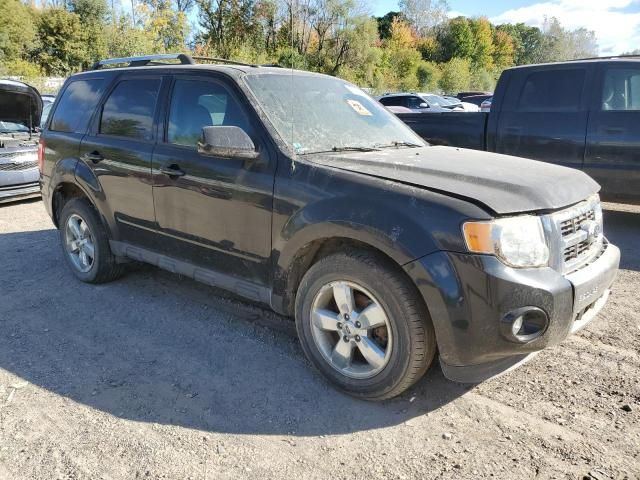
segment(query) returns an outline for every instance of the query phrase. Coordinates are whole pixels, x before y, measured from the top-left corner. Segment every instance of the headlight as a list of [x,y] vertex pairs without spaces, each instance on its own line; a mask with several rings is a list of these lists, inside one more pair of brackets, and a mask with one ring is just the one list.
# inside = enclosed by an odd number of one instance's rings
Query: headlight
[[470,252],[494,255],[506,264],[515,268],[538,267],[549,265],[549,252],[540,218],[532,215],[525,215],[516,217],[498,219],[486,222],[468,222],[463,225],[463,231],[467,247]]

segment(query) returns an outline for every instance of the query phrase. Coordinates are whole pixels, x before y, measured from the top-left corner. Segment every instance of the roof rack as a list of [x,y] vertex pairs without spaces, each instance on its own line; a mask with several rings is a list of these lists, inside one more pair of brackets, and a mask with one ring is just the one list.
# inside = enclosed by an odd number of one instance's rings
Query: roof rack
[[573,62],[577,61],[598,60],[614,59],[635,58],[640,58],[640,55],[636,54],[624,54],[622,55],[608,55],[596,57],[592,57],[582,58],[569,60],[567,61]]
[[236,61],[225,59],[212,57],[198,56],[189,57],[195,60],[199,60],[210,61],[216,63],[244,66],[251,67],[261,67],[257,64],[252,64]]
[[91,70],[97,70],[102,68],[107,65],[126,64],[130,67],[134,67],[150,65],[159,65],[168,64],[165,60],[179,60],[181,64],[196,64],[189,55],[183,54],[156,54],[158,55],[153,55],[130,57],[114,58],[101,60],[95,63],[91,68]]
[[187,54],[156,54],[152,55],[130,57],[114,58],[101,60],[95,63],[90,70],[96,70],[101,69],[105,66],[110,65],[126,64],[127,67],[138,67],[152,65],[173,65],[166,60],[179,60],[181,65],[192,65],[196,64],[195,60],[207,61],[216,63],[252,67],[259,67],[260,65],[245,63],[226,59],[200,56],[191,56]]

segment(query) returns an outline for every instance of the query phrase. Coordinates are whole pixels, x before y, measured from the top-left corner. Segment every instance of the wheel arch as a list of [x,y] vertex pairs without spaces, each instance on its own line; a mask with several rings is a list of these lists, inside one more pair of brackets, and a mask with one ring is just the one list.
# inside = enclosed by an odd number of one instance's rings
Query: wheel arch
[[[411,279],[402,268],[403,264],[407,263],[406,256],[395,249],[381,236],[372,232],[364,235],[362,230],[356,233],[345,227],[341,233],[330,236],[324,236],[320,235],[314,238],[310,238],[300,244],[281,253],[278,264],[274,274],[274,282],[272,294],[272,307],[278,312],[291,317],[294,313],[295,300],[298,288],[304,274],[319,260],[334,253],[349,249],[367,251],[379,256],[394,267],[412,283]],[[317,229],[321,231],[327,228],[318,224]]]

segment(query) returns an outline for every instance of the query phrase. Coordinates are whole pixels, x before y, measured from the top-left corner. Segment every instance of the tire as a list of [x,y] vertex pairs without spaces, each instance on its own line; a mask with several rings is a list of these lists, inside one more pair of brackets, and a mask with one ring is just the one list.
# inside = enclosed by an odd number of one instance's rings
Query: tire
[[[75,276],[83,282],[95,284],[110,282],[121,276],[124,271],[124,266],[117,263],[115,257],[110,250],[108,234],[97,212],[87,200],[82,198],[72,198],[62,208],[59,220],[59,234],[64,258]],[[85,252],[86,263],[82,258],[81,251]],[[78,232],[85,242],[78,241]]]
[[[322,258],[306,272],[298,289],[295,306],[296,326],[301,345],[308,359],[326,378],[346,393],[366,400],[384,400],[399,395],[422,377],[433,362],[436,350],[435,334],[429,314],[416,288],[397,266],[385,257],[368,251],[350,250]],[[344,312],[351,309],[352,313],[345,317]],[[341,301],[343,308],[337,307]],[[348,305],[351,300],[353,309]]]

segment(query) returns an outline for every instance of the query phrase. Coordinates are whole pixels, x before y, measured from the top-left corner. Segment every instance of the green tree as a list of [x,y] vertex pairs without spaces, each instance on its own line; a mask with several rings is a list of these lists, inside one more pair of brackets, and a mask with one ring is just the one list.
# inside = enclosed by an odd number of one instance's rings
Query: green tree
[[381,17],[376,18],[378,29],[378,34],[380,39],[384,40],[388,39],[391,35],[391,25],[395,19],[404,20],[402,13],[397,11],[391,11]]
[[515,24],[504,24],[496,27],[497,31],[501,31],[507,33],[512,39],[514,47],[514,64],[519,65],[532,64],[540,61],[540,55],[541,45],[543,41],[543,36],[542,32],[539,28],[526,25],[523,23]]
[[441,47],[441,60],[446,61],[455,58],[471,59],[475,53],[475,40],[471,25],[467,18],[460,16],[449,21],[441,30],[439,35],[439,39]]
[[466,59],[454,58],[442,65],[442,74],[439,83],[440,89],[446,93],[453,94],[463,90],[467,90],[470,86],[471,80],[470,62]]
[[552,17],[546,18],[543,27],[543,38],[540,47],[541,56],[540,60],[545,62],[562,61],[581,58],[598,56],[598,48],[595,33],[586,29],[582,28],[572,31],[565,29],[557,18]]
[[108,55],[107,38],[105,27],[108,21],[108,17],[109,9],[105,0],[70,0],[69,5],[72,12],[78,15],[82,28],[87,55],[87,60],[82,67],[87,67],[92,63]]
[[65,76],[81,69],[82,65],[89,61],[85,38],[79,16],[60,8],[50,8],[44,10],[39,17],[37,27],[37,37],[39,46],[33,53],[34,58],[48,76]]
[[493,44],[494,42],[493,62],[498,70],[501,70],[514,64],[514,42],[511,36],[507,32],[500,30],[496,30],[494,33],[494,37]]
[[34,19],[36,13],[19,0],[0,0],[0,61],[6,62],[14,60],[18,60],[26,56],[27,52],[35,47],[36,37],[36,29]]
[[199,24],[202,30],[198,40],[203,43],[208,45],[222,57],[228,58],[242,45],[254,38],[257,25],[254,18],[255,8],[255,0],[197,0],[199,11]]
[[474,50],[471,61],[474,68],[477,69],[489,71],[493,69],[493,56],[494,50],[492,28],[490,23],[486,18],[482,17],[475,20],[471,20],[471,27],[474,37]]
[[418,86],[421,91],[433,91],[438,89],[439,83],[441,76],[441,72],[436,63],[423,61],[417,67],[416,75],[418,82]]
[[471,74],[470,88],[475,90],[486,91],[493,91],[496,83],[496,79],[493,74],[485,70],[473,70]]
[[155,40],[151,34],[143,29],[135,27],[131,19],[127,16],[121,16],[115,23],[106,27],[106,37],[108,57],[123,57],[140,55],[153,53],[157,53]]
[[383,54],[381,60],[381,73],[383,77],[383,83],[388,90],[414,90],[418,87],[417,68],[421,61],[421,54],[415,49],[416,41],[416,37],[411,27],[405,22],[396,18],[392,23],[390,38],[384,43]]
[[137,23],[153,39],[154,47],[154,52],[176,52],[185,50],[186,41],[189,31],[186,14],[182,11],[175,8],[170,0],[143,0],[136,10]]

